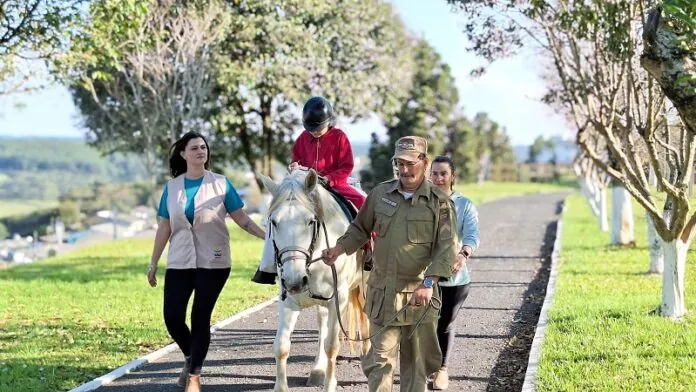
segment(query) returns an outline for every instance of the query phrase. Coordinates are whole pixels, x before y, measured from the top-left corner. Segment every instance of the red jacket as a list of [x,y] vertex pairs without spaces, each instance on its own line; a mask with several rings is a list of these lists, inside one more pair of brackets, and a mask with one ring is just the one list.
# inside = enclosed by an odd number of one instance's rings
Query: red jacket
[[316,138],[309,132],[305,130],[297,139],[293,147],[292,161],[297,162],[302,166],[315,169],[321,175],[327,178],[330,186],[349,200],[359,209],[364,203],[365,197],[346,182],[354,167],[353,155],[351,145],[345,133],[337,128],[330,128],[322,137]]

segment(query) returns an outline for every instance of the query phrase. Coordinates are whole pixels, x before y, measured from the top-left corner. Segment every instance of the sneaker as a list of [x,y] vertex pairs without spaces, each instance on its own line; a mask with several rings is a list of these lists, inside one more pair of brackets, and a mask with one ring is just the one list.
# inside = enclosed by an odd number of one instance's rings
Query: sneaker
[[432,387],[433,390],[445,390],[448,388],[449,380],[447,369],[446,367],[442,367],[441,369],[436,372],[433,378]]
[[186,387],[187,379],[190,372],[191,366],[191,361],[190,357],[185,357],[185,362],[178,379],[177,384],[179,387],[184,388]]
[[259,270],[257,270],[255,274],[251,280],[256,283],[261,284],[275,285],[276,284],[276,280],[277,274],[275,273],[270,273]]

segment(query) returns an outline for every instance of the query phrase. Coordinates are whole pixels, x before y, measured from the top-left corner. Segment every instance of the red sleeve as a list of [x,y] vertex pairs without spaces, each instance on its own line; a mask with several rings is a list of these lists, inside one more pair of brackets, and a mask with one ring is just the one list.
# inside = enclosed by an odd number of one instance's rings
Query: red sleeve
[[299,162],[300,160],[300,148],[299,146],[302,140],[302,138],[303,132],[296,140],[294,144],[293,143],[292,154],[292,159],[291,163],[294,162]]
[[333,187],[337,184],[345,184],[352,172],[354,167],[353,154],[351,145],[346,136],[343,132],[338,140],[338,155],[339,153],[335,170],[325,175],[329,181],[329,185]]

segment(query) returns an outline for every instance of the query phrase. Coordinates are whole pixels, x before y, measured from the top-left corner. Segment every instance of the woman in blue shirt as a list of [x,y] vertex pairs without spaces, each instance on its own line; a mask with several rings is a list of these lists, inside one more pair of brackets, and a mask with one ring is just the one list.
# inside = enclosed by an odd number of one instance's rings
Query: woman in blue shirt
[[[211,315],[217,300],[229,276],[231,263],[228,229],[225,220],[226,215],[247,232],[261,239],[265,239],[265,233],[249,217],[243,209],[243,202],[228,179],[221,175],[208,171],[210,163],[210,153],[206,139],[198,132],[188,132],[172,145],[170,152],[170,171],[172,178],[164,188],[158,211],[159,221],[147,278],[151,286],[157,286],[157,265],[165,246],[169,243],[164,289],[164,321],[170,335],[180,348],[186,359],[177,384],[186,388],[186,392],[200,392],[200,371],[209,348]],[[186,324],[186,313],[189,300],[194,293],[191,315],[191,329]]]
[[459,251],[456,257],[453,277],[439,282],[442,304],[440,317],[438,321],[437,333],[442,355],[442,364],[440,370],[433,375],[433,390],[439,390],[448,389],[447,359],[452,349],[455,333],[453,326],[459,311],[468,295],[470,284],[470,277],[466,262],[479,244],[479,230],[477,210],[471,201],[452,189],[455,182],[455,165],[451,158],[444,156],[438,156],[433,161],[431,168],[431,181],[449,196],[455,205]]

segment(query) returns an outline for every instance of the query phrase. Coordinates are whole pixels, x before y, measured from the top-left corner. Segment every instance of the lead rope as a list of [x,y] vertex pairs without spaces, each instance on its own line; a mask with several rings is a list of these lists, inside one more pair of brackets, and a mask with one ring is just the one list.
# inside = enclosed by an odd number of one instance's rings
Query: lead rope
[[[377,331],[366,338],[362,338],[356,339],[349,336],[346,329],[343,324],[340,310],[340,306],[338,302],[338,286],[337,273],[334,263],[331,266],[334,293],[333,298],[340,327],[343,333],[348,340],[356,342],[363,342],[369,340],[385,331],[385,330],[391,326],[389,324],[394,321],[406,311],[409,305],[404,306]],[[410,339],[425,318],[430,307],[436,309],[439,313],[442,304],[439,298],[432,297],[428,305],[410,333],[407,338]],[[327,247],[327,249],[330,248],[326,226],[322,220],[321,224],[324,233]],[[321,257],[311,260],[311,264],[322,259],[322,256]]]

